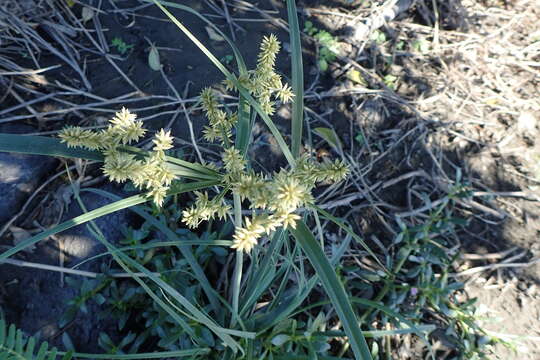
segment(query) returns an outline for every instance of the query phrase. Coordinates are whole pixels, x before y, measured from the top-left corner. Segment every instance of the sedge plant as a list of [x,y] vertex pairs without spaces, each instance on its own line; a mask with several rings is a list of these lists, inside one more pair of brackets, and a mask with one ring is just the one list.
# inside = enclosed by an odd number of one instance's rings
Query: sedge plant
[[[348,167],[340,160],[320,162],[301,152],[303,112],[303,83],[300,35],[295,0],[287,0],[292,63],[291,86],[274,70],[281,44],[273,34],[262,39],[256,68],[248,71],[240,52],[232,41],[210,22],[193,10],[183,5],[152,0],[208,58],[223,73],[226,89],[238,96],[238,106],[234,112],[223,106],[219,95],[209,87],[201,91],[200,102],[208,121],[204,131],[204,140],[217,143],[221,149],[221,158],[217,161],[207,160],[203,163],[195,163],[167,155],[174,146],[172,134],[164,130],[155,133],[150,151],[135,146],[148,133],[135,114],[124,108],[111,119],[108,126],[101,130],[90,130],[77,127],[65,127],[57,138],[0,134],[0,151],[28,153],[84,159],[102,163],[102,171],[112,181],[122,183],[130,181],[141,193],[115,201],[106,206],[90,211],[25,240],[0,254],[1,261],[54,234],[84,223],[90,224],[97,238],[103,243],[118,265],[133,278],[163,312],[171,317],[180,330],[191,336],[192,341],[184,347],[195,353],[224,352],[218,358],[238,358],[252,354],[255,339],[279,320],[287,319],[306,298],[317,283],[321,283],[339,319],[355,359],[372,359],[359,320],[353,310],[350,299],[334,269],[337,258],[329,259],[324,253],[321,242],[315,239],[309,225],[318,212],[312,192],[318,184],[328,185],[338,183],[347,177]],[[106,239],[92,221],[97,218],[122,209],[133,210],[162,232],[169,240],[168,246],[177,247],[208,301],[208,306],[197,306],[165,277],[151,271],[126,251],[118,248]],[[213,219],[234,223],[234,230],[224,242],[236,253],[230,293],[221,295],[215,288],[194,254],[193,242],[183,242],[176,230],[179,226],[195,229]],[[268,274],[277,261],[281,248],[298,257],[302,251],[316,272],[316,276],[303,279],[301,289],[284,303],[272,304],[263,315],[257,316],[256,302],[266,291],[273,277],[257,279],[258,274]],[[173,7],[192,13],[211,26],[232,46],[238,70],[231,73],[166,7]],[[253,123],[261,119],[275,138],[288,165],[270,174],[256,171],[248,154]],[[290,147],[272,120],[277,103],[293,103]],[[159,209],[173,204],[181,210],[181,217],[172,225],[155,217],[149,212],[137,206],[151,201]],[[193,323],[214,334],[220,341],[212,346],[199,341]],[[179,203],[177,195],[191,192],[195,200],[191,203]],[[280,285],[277,292],[282,296],[287,291]],[[244,259],[249,259],[250,268],[244,269]],[[288,269],[295,269],[297,265],[289,264]],[[145,280],[135,273],[144,274]]]

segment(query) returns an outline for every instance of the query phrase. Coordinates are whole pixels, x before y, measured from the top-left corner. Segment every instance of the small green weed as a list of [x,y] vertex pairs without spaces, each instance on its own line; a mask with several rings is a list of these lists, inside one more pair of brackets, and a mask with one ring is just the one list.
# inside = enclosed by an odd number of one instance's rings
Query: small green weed
[[221,62],[227,64],[227,65],[231,65],[232,64],[234,60],[234,56],[231,54],[227,54],[229,55],[226,55],[221,58]]
[[379,30],[375,30],[371,36],[371,40],[375,41],[378,45],[380,45],[384,44],[387,40],[386,34],[383,32]]
[[126,43],[123,39],[119,37],[114,37],[111,42],[111,46],[115,48],[121,55],[124,55],[130,50],[134,47],[134,44],[130,44]]
[[60,355],[62,360],[69,360],[73,358],[72,352],[63,353],[59,353],[56,348],[49,348],[48,343],[46,342],[40,342],[38,338],[34,337],[28,337],[23,334],[22,330],[18,329],[12,323],[9,327],[4,319],[0,319],[0,358],[8,360],[54,360],[59,359]]
[[386,86],[392,90],[395,90],[397,85],[398,77],[394,75],[390,74],[387,74],[383,79],[384,82]]
[[319,29],[310,21],[306,21],[304,25],[304,32],[312,37],[317,40],[318,46],[318,57],[317,61],[320,71],[325,72],[328,68],[329,64],[335,60],[337,56],[339,49],[339,43],[335,37],[327,31]]

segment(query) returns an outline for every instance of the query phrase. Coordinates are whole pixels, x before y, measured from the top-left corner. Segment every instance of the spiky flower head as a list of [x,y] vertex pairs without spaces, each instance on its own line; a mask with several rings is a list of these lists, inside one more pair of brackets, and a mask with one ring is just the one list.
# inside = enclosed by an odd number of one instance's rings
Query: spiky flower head
[[148,194],[148,195],[158,207],[162,206],[167,194],[168,188],[168,187],[160,185],[151,188]]
[[67,143],[67,147],[83,147],[92,150],[97,150],[102,148],[103,146],[102,136],[99,132],[95,132],[91,130],[81,128],[81,127],[68,126],[61,130],[59,134],[62,143]]
[[74,127],[67,127],[59,133],[60,138],[71,147],[83,147],[94,150],[101,150],[104,157],[104,164],[102,168],[105,174],[111,180],[121,183],[130,180],[137,188],[147,190],[147,194],[158,207],[162,205],[172,182],[176,177],[167,164],[164,152],[173,147],[173,139],[170,133],[162,129],[155,136],[153,150],[142,159],[137,159],[122,146],[138,140],[147,132],[142,126],[142,122],[136,120],[136,116],[124,107],[111,119],[107,130],[95,131]]
[[154,145],[153,150],[156,151],[165,151],[171,149],[173,146],[173,138],[170,133],[170,130],[166,132],[165,131],[164,129],[161,129],[155,136],[153,140]]
[[290,212],[291,213],[285,212],[279,212],[275,215],[279,222],[285,229],[292,228],[292,229],[296,229],[296,222],[302,218],[297,214]]
[[222,155],[223,160],[225,169],[230,173],[236,173],[241,172],[245,169],[246,165],[246,161],[243,157],[238,149],[231,147],[232,148],[225,149]]
[[237,227],[233,236],[233,244],[231,247],[236,249],[240,251],[250,252],[252,248],[256,245],[258,239],[266,230],[261,221],[263,219],[254,217],[252,220],[246,217],[244,223],[244,227]]
[[292,90],[288,84],[284,84],[277,90],[276,95],[283,103],[287,103],[292,102],[293,98],[294,98],[294,94]]
[[182,220],[189,228],[197,228],[201,222],[209,220],[215,217],[222,219],[225,218],[230,210],[230,206],[223,202],[220,196],[210,199],[207,192],[195,192],[197,198],[191,208],[183,211],[182,216]]
[[336,159],[334,162],[326,161],[318,165],[313,171],[316,177],[316,182],[338,182],[343,180],[348,176],[349,170],[346,164],[342,160]]
[[311,196],[309,191],[299,180],[285,172],[282,172],[276,175],[275,184],[275,201],[274,208],[288,212],[294,211],[298,208],[311,200]]
[[264,37],[261,44],[258,59],[258,65],[260,69],[273,69],[275,62],[277,54],[280,50],[280,44],[277,38],[274,34]]
[[136,121],[136,114],[131,113],[130,111],[123,107],[121,111],[116,113],[114,117],[110,120],[111,126],[107,130],[113,138],[118,140],[122,144],[128,144],[132,142],[137,141],[144,136],[146,129],[143,128],[143,123],[140,121]]
[[132,177],[132,175],[141,171],[143,167],[143,163],[135,159],[133,155],[126,153],[118,152],[113,155],[105,157],[103,168],[103,172],[112,180],[120,183],[124,182]]
[[236,114],[228,114],[219,108],[219,104],[214,94],[214,91],[210,88],[206,88],[202,90],[200,97],[203,109],[209,122],[209,126],[205,126],[203,133],[206,140],[212,142],[217,140],[221,141],[222,145],[226,143],[232,135],[231,130],[237,122],[237,118]]

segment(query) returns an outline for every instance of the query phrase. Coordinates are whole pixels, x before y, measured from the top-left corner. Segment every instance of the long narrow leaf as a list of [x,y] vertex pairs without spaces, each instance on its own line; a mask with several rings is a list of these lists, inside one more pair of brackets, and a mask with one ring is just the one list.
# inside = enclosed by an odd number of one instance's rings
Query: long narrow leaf
[[[182,240],[178,236],[178,235],[163,223],[143,210],[136,207],[131,207],[129,209],[145,219],[147,223],[151,224],[161,231],[168,239],[176,241],[176,245],[180,250],[182,254],[190,266],[210,301],[215,313],[220,314],[220,306],[215,292],[202,268],[196,260],[194,256],[190,245],[184,244]],[[98,189],[87,190],[113,200],[118,199],[118,196]]]
[[[56,138],[37,136],[27,136],[15,134],[0,134],[0,151],[38,155],[45,155],[58,157],[75,158],[98,161],[103,161],[104,157],[99,151],[96,151],[69,147]],[[179,159],[167,156],[166,159],[170,164],[175,174],[193,179],[204,180],[213,180],[219,178],[219,174],[214,171],[199,164],[192,163]],[[129,151],[144,155],[148,152],[134,147],[126,147]]]
[[291,151],[294,157],[300,156],[300,151],[302,135],[304,108],[303,109],[304,95],[304,86],[303,67],[302,54],[301,39],[295,0],[287,0],[287,5],[291,51],[292,79],[292,89],[295,96],[292,108],[292,125],[291,129],[292,133]]
[[[177,175],[184,176],[190,178],[204,180],[215,180],[220,177],[219,173],[202,165],[197,163],[193,163],[169,156],[165,156],[165,159],[173,172]],[[149,152],[132,146],[124,146],[120,149],[143,157],[147,157],[151,154]]]
[[[152,242],[144,244],[123,247],[117,248],[117,251],[125,252],[131,250],[145,250],[155,248],[177,246],[179,241],[164,241],[162,242]],[[224,246],[229,247],[233,244],[233,240],[210,240],[190,239],[182,240],[183,245],[208,246]],[[108,255],[111,255],[112,253],[108,251],[96,255],[81,261],[71,268],[74,269],[79,267],[86,263]]]
[[45,155],[72,158],[76,158],[99,161],[103,161],[103,156],[100,152],[76,148],[70,148],[65,144],[61,143],[60,139],[40,136],[28,136],[13,134],[0,134],[0,151],[40,155]]
[[298,221],[296,228],[290,230],[293,235],[304,251],[313,266],[327,293],[331,300],[347,334],[353,350],[357,359],[362,360],[371,360],[372,358],[365,339],[359,326],[357,318],[353,311],[351,304],[345,291],[334,270],[326,257],[319,244],[303,221]]
[[[434,325],[419,325],[418,327],[410,328],[412,327],[389,330],[376,330],[362,331],[363,335],[367,338],[376,338],[380,337],[407,334],[414,334],[419,332],[423,333],[426,332],[428,333],[438,328]],[[314,332],[313,334],[316,336],[320,336],[335,337],[346,336],[345,332],[335,331],[325,331],[323,332]]]
[[[108,205],[104,206],[81,215],[60,224],[52,228],[20,242],[8,250],[0,254],[0,260],[3,260],[36,243],[50,236],[87,222],[117,211],[149,201],[147,196],[141,195],[135,195]],[[213,181],[207,181],[203,182],[198,182],[181,184],[175,186],[174,190],[169,193],[172,195],[201,189],[215,185],[219,182]]]
[[[167,358],[184,357],[202,355],[208,354],[211,350],[208,348],[194,348],[196,349],[181,350],[149,353],[129,354],[122,355],[104,354],[72,353],[73,357],[79,358],[92,359],[102,359],[111,360],[115,359],[122,360],[147,359],[158,359]],[[58,355],[62,355],[67,354],[64,352],[58,352]]]
[[249,274],[249,279],[247,283],[245,292],[242,299],[243,308],[242,312],[248,309],[253,303],[248,299],[253,299],[253,294],[256,292],[260,292],[256,289],[260,287],[261,279],[267,276],[267,273],[270,271],[273,264],[272,260],[275,259],[274,254],[280,251],[281,245],[285,238],[283,229],[278,229],[273,235],[259,268],[255,271]]

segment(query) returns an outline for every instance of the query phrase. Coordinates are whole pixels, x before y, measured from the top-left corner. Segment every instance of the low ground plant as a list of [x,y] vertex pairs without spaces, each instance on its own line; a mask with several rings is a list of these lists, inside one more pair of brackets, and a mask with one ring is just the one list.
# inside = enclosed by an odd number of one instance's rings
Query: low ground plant
[[320,71],[324,72],[328,70],[329,64],[335,61],[339,52],[339,43],[336,37],[334,37],[330,32],[318,28],[310,21],[306,21],[304,25],[304,32],[315,39],[317,44],[317,65]]
[[[274,68],[281,44],[273,34],[262,39],[256,67],[248,70],[239,49],[221,30],[192,9],[173,3],[153,1],[224,75],[224,86],[232,96],[224,97],[211,88],[203,89],[199,102],[209,123],[204,130],[205,141],[218,145],[220,157],[202,158],[192,163],[175,156],[172,133],[162,129],[153,135],[151,150],[136,145],[149,134],[135,114],[123,107],[102,130],[91,130],[75,126],[65,127],[57,138],[0,134],[0,150],[84,159],[102,163],[101,169],[110,181],[124,184],[137,194],[124,199],[100,189],[74,189],[76,200],[85,209],[80,192],[92,192],[112,201],[109,205],[90,211],[21,242],[0,255],[1,261],[52,235],[84,223],[108,251],[87,261],[110,255],[115,263],[102,269],[103,275],[95,279],[69,278],[68,283],[80,291],[69,303],[60,325],[65,326],[93,301],[102,307],[98,316],[116,321],[120,338],[102,332],[98,342],[107,355],[61,353],[67,357],[119,359],[175,358],[224,359],[390,359],[394,336],[412,334],[426,345],[422,356],[435,358],[434,339],[428,336],[438,327],[453,344],[456,358],[476,359],[482,357],[482,330],[476,327],[470,302],[463,304],[455,298],[462,285],[449,279],[453,260],[442,235],[455,229],[462,220],[453,216],[453,199],[468,196],[463,187],[451,192],[425,223],[412,226],[396,220],[397,234],[385,256],[378,255],[346,224],[321,208],[315,199],[318,189],[339,188],[354,165],[341,158],[321,161],[303,149],[303,70],[299,28],[295,1],[287,0],[292,68],[290,86]],[[210,26],[231,45],[237,72],[230,72],[184,25],[167,10],[167,5],[192,13]],[[283,156],[282,166],[272,172],[263,171],[249,152],[254,124],[261,121],[269,128]],[[129,209],[145,220],[139,228],[125,228],[125,238],[118,244],[112,243],[92,220],[122,209]],[[271,120],[278,105],[292,103],[290,144]],[[371,270],[360,270],[343,257],[352,245],[361,249],[373,264]],[[343,239],[332,247],[326,242],[320,219],[328,220]],[[5,348],[23,357],[33,352],[12,342],[24,336],[10,329]],[[110,275],[124,271],[131,278],[121,280]],[[73,346],[66,335],[66,348]]]

